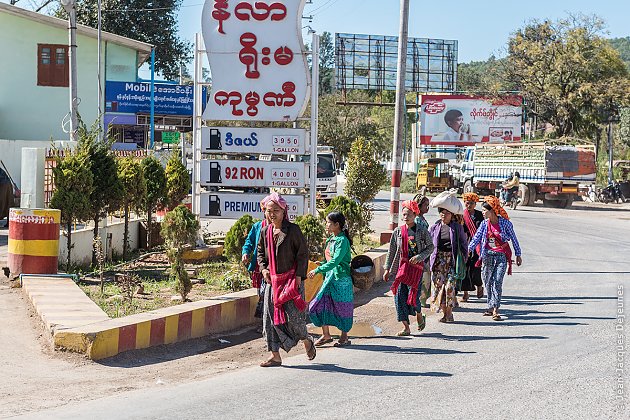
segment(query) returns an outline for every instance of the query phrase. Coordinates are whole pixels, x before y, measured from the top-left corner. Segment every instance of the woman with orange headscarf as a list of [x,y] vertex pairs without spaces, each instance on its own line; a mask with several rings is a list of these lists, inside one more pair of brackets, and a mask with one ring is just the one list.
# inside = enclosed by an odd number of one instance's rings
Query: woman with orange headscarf
[[417,201],[409,200],[403,202],[401,216],[404,223],[393,231],[383,277],[384,282],[393,281],[391,289],[394,294],[397,316],[397,320],[403,324],[404,329],[397,333],[397,336],[407,336],[411,334],[409,323],[409,316],[416,316],[418,325],[418,331],[422,331],[426,325],[426,317],[421,313],[420,296],[420,285],[424,269],[424,261],[433,252],[433,243],[426,228],[415,221],[416,217],[421,213]]
[[501,302],[503,281],[506,271],[511,275],[512,265],[512,251],[508,241],[513,243],[517,266],[522,265],[521,251],[519,243],[508,215],[501,205],[498,198],[493,196],[487,196],[482,206],[482,211],[485,219],[470,242],[467,250],[471,252],[480,244],[480,255],[482,262],[482,277],[487,293],[487,309],[483,315],[490,316],[496,321],[502,320],[499,311]]

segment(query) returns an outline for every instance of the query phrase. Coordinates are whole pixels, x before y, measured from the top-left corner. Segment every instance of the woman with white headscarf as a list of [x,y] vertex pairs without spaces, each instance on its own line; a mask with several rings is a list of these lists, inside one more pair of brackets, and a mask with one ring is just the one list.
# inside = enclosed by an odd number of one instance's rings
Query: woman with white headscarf
[[430,259],[433,287],[431,299],[432,310],[438,312],[442,311],[444,315],[439,321],[444,323],[449,322],[454,322],[453,313],[453,308],[457,306],[456,298],[457,280],[455,271],[458,258],[462,261],[466,260],[468,253],[468,240],[462,225],[459,221],[457,215],[463,215],[464,209],[454,190],[442,192],[431,201],[431,206],[438,209],[440,219],[430,227],[429,232],[433,241],[434,249]]

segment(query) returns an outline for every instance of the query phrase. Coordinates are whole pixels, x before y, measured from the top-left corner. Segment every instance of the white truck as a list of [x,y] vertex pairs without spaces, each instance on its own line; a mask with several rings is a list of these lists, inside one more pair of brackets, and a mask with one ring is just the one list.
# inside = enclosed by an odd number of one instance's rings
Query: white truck
[[499,145],[479,145],[466,148],[458,176],[458,184],[464,192],[475,192],[492,195],[514,172],[519,172],[520,176],[519,194],[522,205],[531,205],[540,198],[547,207],[568,208],[576,197],[588,193],[588,186],[595,183],[596,173],[595,146],[590,145],[555,146],[542,143],[507,143]]
[[[337,196],[337,173],[334,153],[332,147],[326,146],[317,146],[317,170],[316,193],[317,199],[321,199],[327,204],[329,204],[331,200]],[[303,155],[298,157],[300,161],[308,163],[310,160],[310,155]],[[306,189],[308,190],[308,184]]]

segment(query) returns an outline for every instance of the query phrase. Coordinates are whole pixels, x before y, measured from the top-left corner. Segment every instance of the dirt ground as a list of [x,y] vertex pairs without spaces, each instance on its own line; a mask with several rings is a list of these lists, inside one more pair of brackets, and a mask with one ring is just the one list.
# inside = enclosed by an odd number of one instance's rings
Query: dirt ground
[[[267,357],[265,345],[260,335],[255,332],[255,327],[220,336],[210,336],[172,345],[125,353],[104,361],[94,362],[76,354],[52,351],[49,335],[45,332],[31,306],[20,289],[11,289],[5,278],[0,284],[0,417],[7,417],[59,406],[78,401],[99,398],[124,391],[169,385],[204,379],[223,372],[257,364]],[[360,326],[361,334],[366,336],[375,335],[372,325],[377,326],[376,331],[386,334],[394,334],[400,328],[391,315],[393,310],[391,297],[384,297],[387,287],[381,283],[378,287],[357,295],[358,304],[371,303],[355,309],[355,324]],[[303,347],[297,346],[289,355],[304,353]],[[223,344],[219,339],[231,342]],[[384,305],[389,309],[383,312]],[[327,351],[323,348],[317,351]]]

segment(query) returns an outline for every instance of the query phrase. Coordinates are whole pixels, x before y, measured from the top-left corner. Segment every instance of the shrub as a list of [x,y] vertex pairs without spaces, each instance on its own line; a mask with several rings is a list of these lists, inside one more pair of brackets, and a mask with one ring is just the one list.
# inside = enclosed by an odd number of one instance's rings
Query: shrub
[[387,176],[386,170],[375,157],[375,151],[373,145],[364,138],[360,137],[353,142],[350,153],[348,157],[347,183],[344,191],[346,195],[357,200],[362,206],[372,200],[376,195]]
[[142,160],[142,166],[146,184],[146,193],[143,199],[143,206],[147,216],[147,249],[151,248],[152,216],[152,215],[158,204],[165,200],[166,188],[166,176],[165,171],[160,162],[154,156],[150,156]]
[[250,215],[246,214],[237,220],[235,224],[230,228],[225,237],[224,252],[224,256],[231,260],[240,260],[242,253],[242,249],[248,234],[252,226],[257,220]]
[[182,254],[186,246],[194,243],[197,237],[199,229],[199,223],[195,216],[187,207],[180,205],[173,210],[167,213],[162,224],[162,234],[169,249],[167,252],[171,266],[170,277],[176,284],[176,288],[185,302],[187,294],[191,291],[192,286],[185,269],[182,259]]
[[324,211],[323,217],[324,217],[331,212],[335,211],[340,212],[345,216],[351,237],[364,234],[369,231],[369,218],[366,224],[366,215],[359,204],[355,201],[345,196],[338,196],[333,199],[328,207]]
[[300,228],[306,239],[311,259],[318,259],[323,255],[325,235],[325,229],[322,219],[309,214],[297,217],[295,222]]
[[237,265],[229,269],[227,273],[223,276],[221,284],[221,288],[225,290],[229,290],[233,292],[236,292],[250,288],[250,284],[251,284],[249,276],[245,276],[244,270]]

